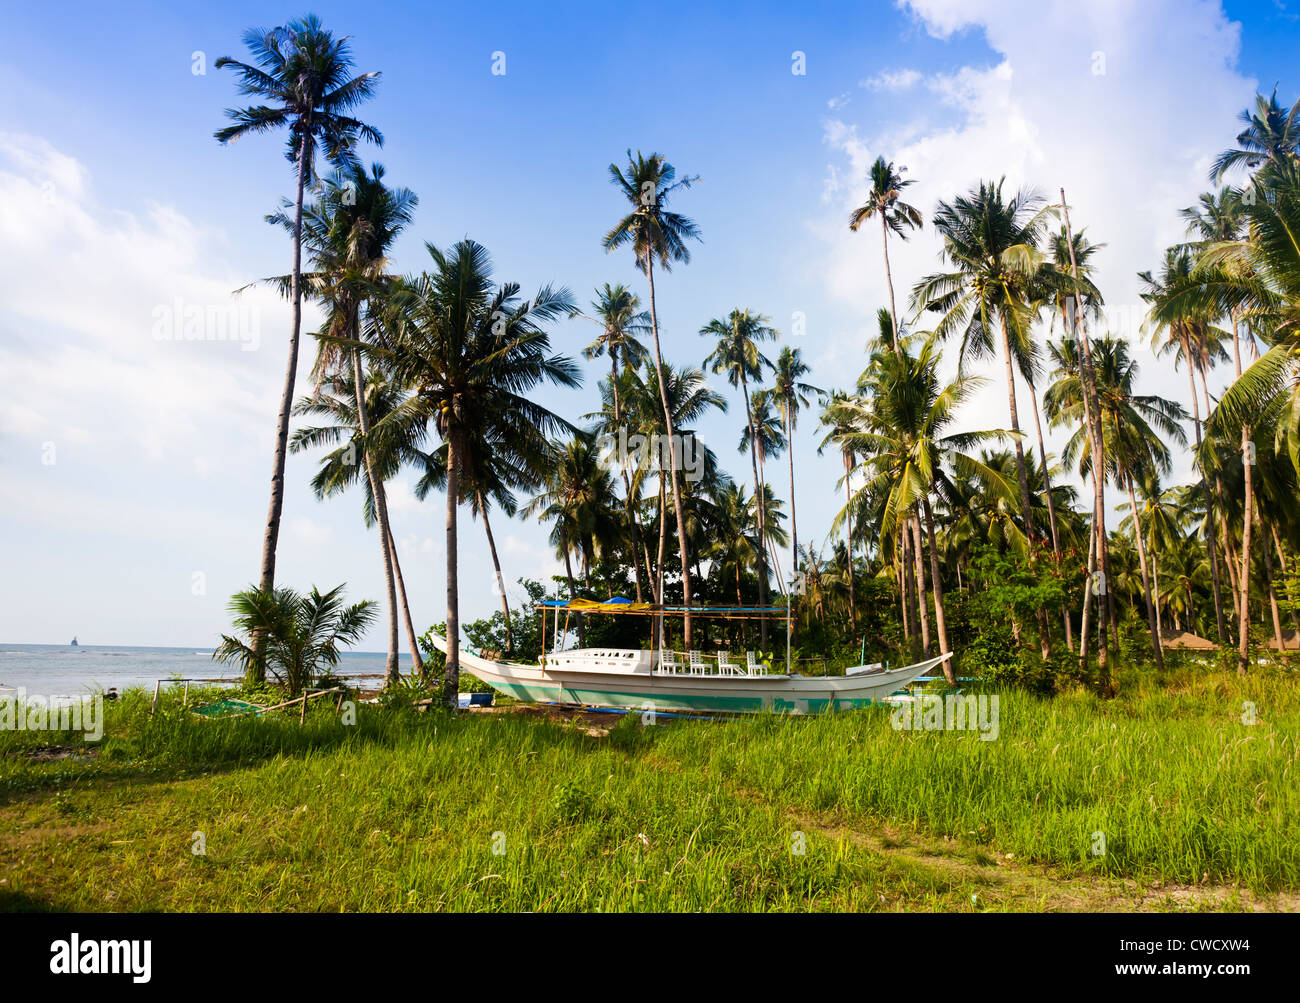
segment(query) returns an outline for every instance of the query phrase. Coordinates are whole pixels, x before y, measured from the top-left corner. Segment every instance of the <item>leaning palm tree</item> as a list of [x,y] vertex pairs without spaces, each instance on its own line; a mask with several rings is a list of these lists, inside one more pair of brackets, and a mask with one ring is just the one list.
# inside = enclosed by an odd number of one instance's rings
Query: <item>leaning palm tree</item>
[[[609,165],[610,180],[621,191],[633,208],[604,236],[603,245],[607,251],[629,245],[633,248],[636,265],[646,276],[649,286],[650,314],[656,372],[669,443],[674,443],[675,430],[667,397],[662,395],[665,384],[654,281],[654,264],[657,259],[663,272],[669,271],[672,263],[688,263],[690,259],[687,241],[700,238],[698,227],[690,219],[667,208],[672,192],[690,187],[699,177],[677,179],[675,168],[659,154],[633,156],[629,148],[627,166],[621,170],[614,162]],[[670,446],[670,478],[678,533],[685,612],[683,625],[685,644],[689,648],[692,636],[690,568],[682,494],[679,483],[674,449]]]
[[883,256],[890,301],[890,313],[892,325],[890,345],[897,348],[899,326],[888,254],[888,238],[891,231],[906,241],[908,229],[919,229],[922,225],[922,215],[915,207],[903,201],[901,197],[905,188],[915,182],[910,179],[904,179],[905,167],[895,168],[894,164],[879,156],[870,169],[871,187],[864,204],[850,213],[849,228],[856,233],[864,222],[874,216],[878,217],[881,223]]
[[[747,309],[733,309],[725,319],[715,318],[701,328],[700,335],[715,338],[715,348],[703,361],[714,373],[725,374],[731,386],[742,390],[749,436],[750,455],[758,506],[759,558],[759,603],[764,606],[766,599],[767,573],[765,519],[757,443],[753,420],[753,409],[749,389],[750,383],[761,383],[766,370],[771,370],[774,364],[761,353],[759,342],[778,339],[780,333],[770,326],[769,318]],[[762,645],[766,647],[767,620],[763,618],[760,628]]]
[[552,353],[545,325],[575,311],[569,291],[544,285],[531,300],[521,300],[517,283],[494,285],[488,252],[467,238],[445,251],[426,244],[434,270],[404,281],[402,289],[391,297],[379,326],[388,347],[370,346],[370,351],[384,359],[393,376],[415,387],[414,395],[394,411],[395,420],[406,420],[412,413],[433,427],[446,446],[446,496],[447,660],[443,699],[450,710],[456,708],[459,679],[459,593],[457,512],[462,496],[460,476],[487,457],[497,457],[528,470],[541,471],[550,455],[549,435],[572,433],[572,426],[530,396],[545,382],[573,388],[581,385],[577,364],[569,357]]
[[819,423],[827,431],[818,447],[819,454],[829,445],[839,446],[845,473],[843,479],[846,499],[845,516],[845,542],[849,615],[851,635],[856,637],[856,619],[853,565],[853,527],[851,475],[856,463],[856,456],[848,440],[854,427],[842,405],[849,400],[849,395],[836,390],[823,400]]
[[382,134],[348,114],[374,93],[379,75],[376,71],[351,77],[352,62],[349,38],[327,31],[316,16],[310,15],[277,28],[247,30],[242,38],[257,65],[221,56],[215,63],[216,68],[233,67],[239,79],[239,93],[259,99],[263,103],[226,111],[234,123],[215,132],[215,138],[223,145],[247,135],[287,128],[289,133],[287,156],[296,169],[293,265],[290,292],[292,315],[288,360],[278,419],[270,501],[260,572],[260,587],[268,592],[273,588],[277,545],[283,502],[284,474],[301,330],[301,252],[302,214],[305,188],[315,177],[315,154],[318,146],[333,163],[350,163],[359,138],[382,146]]
[[809,406],[811,394],[824,395],[824,390],[802,381],[812,371],[802,360],[800,349],[786,346],[778,355],[773,374],[772,398],[782,420],[784,437],[788,445],[787,451],[790,481],[791,528],[792,542],[792,572],[797,572],[798,552],[798,541],[795,494],[794,453],[793,444],[800,408]]
[[[319,349],[315,367],[317,392],[326,373],[342,369],[350,372],[354,401],[366,403],[367,374],[357,342],[361,335],[363,307],[368,300],[385,295],[387,255],[394,241],[410,223],[419,199],[406,188],[392,189],[384,184],[384,167],[374,163],[369,172],[354,163],[322,180],[320,199],[304,210],[300,239],[311,259],[312,271],[300,276],[307,294],[326,308],[326,324],[318,336]],[[356,409],[362,461],[379,528],[389,612],[389,643],[385,678],[388,685],[397,680],[398,634],[396,550],[389,520],[385,483],[376,471],[369,447],[371,418],[363,405]],[[267,218],[292,233],[296,222],[287,215],[288,202],[283,210]],[[408,620],[407,630],[418,672],[421,667],[414,631]],[[293,277],[283,277],[280,284],[287,286]]]

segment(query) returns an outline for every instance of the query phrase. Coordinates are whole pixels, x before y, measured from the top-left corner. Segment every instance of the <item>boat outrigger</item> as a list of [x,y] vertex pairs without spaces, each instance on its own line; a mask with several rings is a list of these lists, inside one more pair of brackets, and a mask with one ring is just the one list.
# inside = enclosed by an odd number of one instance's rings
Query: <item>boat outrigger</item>
[[[791,670],[788,651],[785,672],[775,671],[749,651],[743,663],[732,663],[730,653],[678,652],[670,649],[582,648],[546,653],[538,665],[496,660],[460,645],[460,665],[497,690],[520,701],[677,712],[810,714],[864,707],[884,699],[951,657],[951,652],[892,670],[879,663],[850,666],[843,676],[803,676]],[[566,611],[566,633],[569,614],[608,613],[657,617],[684,615],[687,609],[617,600],[602,602],[582,599],[541,604],[554,611],[557,621],[553,636],[559,639],[558,612]],[[732,619],[787,618],[784,607],[690,607],[691,615]],[[430,637],[437,650],[447,652],[446,639],[434,633]]]

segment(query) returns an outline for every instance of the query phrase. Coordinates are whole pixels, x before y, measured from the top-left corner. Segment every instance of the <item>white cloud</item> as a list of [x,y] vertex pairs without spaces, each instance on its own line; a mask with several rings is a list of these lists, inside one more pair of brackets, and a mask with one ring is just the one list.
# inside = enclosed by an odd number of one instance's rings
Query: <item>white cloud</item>
[[873,91],[883,91],[894,92],[909,89],[918,83],[922,78],[922,74],[914,69],[907,68],[895,71],[883,71],[862,81],[862,86]]

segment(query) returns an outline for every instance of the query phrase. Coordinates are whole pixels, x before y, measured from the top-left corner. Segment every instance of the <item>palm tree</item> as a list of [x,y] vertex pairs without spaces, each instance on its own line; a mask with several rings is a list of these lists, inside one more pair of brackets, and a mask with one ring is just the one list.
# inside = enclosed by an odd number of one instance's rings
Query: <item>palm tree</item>
[[1269,99],[1257,93],[1254,110],[1244,109],[1239,116],[1246,128],[1236,136],[1237,147],[1223,152],[1217,156],[1210,172],[1210,180],[1217,183],[1227,174],[1238,168],[1253,170],[1265,166],[1282,164],[1295,158],[1300,147],[1300,100],[1287,109],[1278,103],[1276,87]]
[[756,453],[758,461],[759,481],[763,486],[764,492],[758,499],[760,512],[762,516],[763,541],[769,549],[763,556],[775,556],[770,547],[788,545],[788,538],[783,545],[775,539],[775,535],[769,532],[772,523],[767,508],[767,500],[771,497],[770,486],[766,479],[765,466],[767,459],[777,456],[783,451],[788,451],[788,440],[784,433],[784,423],[773,408],[772,388],[755,391],[751,399],[751,412],[748,423],[742,430],[737,451],[743,453],[749,451]]
[[[367,379],[359,347],[362,306],[368,300],[384,294],[386,257],[392,244],[411,221],[419,199],[407,189],[390,189],[383,183],[384,167],[375,163],[368,172],[355,163],[323,180],[320,199],[305,209],[300,221],[301,243],[306,246],[314,270],[299,277],[309,296],[326,306],[326,325],[317,335],[319,347],[315,369],[317,391],[326,372],[345,365],[351,370],[354,402],[364,402]],[[398,623],[395,562],[396,557],[383,480],[378,477],[367,448],[371,421],[364,406],[356,409],[359,444],[379,527],[385,580],[389,606],[389,636],[386,685],[398,679]],[[293,233],[295,220],[282,211],[267,218]],[[419,670],[418,648],[408,619],[408,635]]]
[[[1168,248],[1158,279],[1149,271],[1140,272],[1138,276],[1144,287],[1141,297],[1151,305],[1146,322],[1152,329],[1153,345],[1160,351],[1171,351],[1186,363],[1192,407],[1192,422],[1195,433],[1197,456],[1201,457],[1202,427],[1194,377],[1198,356],[1195,346],[1201,328],[1208,326],[1212,313],[1190,293],[1198,283],[1191,273],[1195,264],[1187,247]],[[1203,470],[1202,485],[1206,510],[1207,542],[1209,553],[1219,642],[1223,643],[1226,635],[1222,603],[1217,553],[1218,546],[1208,477]]]
[[224,634],[212,657],[214,661],[239,664],[247,671],[256,665],[268,667],[294,696],[311,684],[322,668],[329,669],[338,665],[340,647],[357,643],[375,617],[374,603],[367,600],[345,607],[342,584],[323,594],[314,586],[306,596],[284,587],[269,591],[253,588],[234,594],[228,606],[235,627],[244,637]]
[[1091,350],[1096,391],[1093,399],[1102,431],[1103,461],[1096,467],[1092,438],[1084,428],[1082,366],[1078,351],[1070,340],[1049,347],[1058,378],[1045,395],[1045,406],[1053,425],[1076,428],[1063,453],[1067,463],[1077,462],[1081,476],[1108,476],[1128,494],[1149,629],[1156,665],[1163,669],[1163,655],[1149,576],[1145,542],[1140,530],[1135,483],[1158,473],[1167,473],[1172,465],[1170,452],[1162,437],[1184,447],[1187,438],[1180,423],[1188,417],[1179,405],[1162,397],[1136,393],[1139,365],[1131,358],[1126,341],[1108,336],[1092,339]]
[[789,466],[792,544],[792,572],[797,572],[798,552],[797,518],[795,496],[794,454],[793,443],[800,409],[809,405],[809,394],[824,395],[824,390],[802,381],[812,371],[802,360],[800,349],[786,346],[779,353],[773,373],[772,395],[782,420],[784,437],[788,445],[787,452]]
[[382,323],[390,347],[378,352],[396,377],[413,385],[416,393],[393,412],[403,418],[412,413],[433,426],[446,447],[446,493],[447,657],[444,699],[449,709],[456,708],[459,678],[459,598],[457,511],[462,495],[460,475],[495,457],[525,470],[541,471],[550,455],[548,435],[574,432],[574,427],[529,396],[539,385],[549,382],[568,387],[580,386],[579,368],[570,357],[552,354],[545,325],[575,310],[569,291],[544,285],[531,300],[521,300],[517,283],[494,286],[487,249],[467,238],[446,251],[427,245],[434,271],[405,280]]
[[1037,194],[1023,189],[1007,201],[1002,194],[1003,182],[982,182],[968,194],[939,204],[932,221],[943,239],[942,257],[954,266],[954,271],[931,275],[917,284],[912,295],[912,306],[941,314],[934,332],[941,340],[961,331],[960,364],[994,353],[995,327],[999,332],[1003,353],[1011,424],[1026,532],[1033,538],[1035,533],[1030,522],[1031,504],[1020,432],[1014,373],[1017,360],[1032,357],[1032,326],[1035,310],[1031,305],[1036,281],[1041,281],[1039,244],[1045,235],[1045,216],[1051,210]]
[[[584,584],[589,584],[589,572],[598,552],[597,541],[608,536],[616,521],[609,504],[613,496],[613,483],[609,472],[602,464],[594,436],[579,431],[559,448],[544,483],[544,489],[530,501],[524,510],[525,517],[538,516],[541,521],[554,523],[549,539],[564,561],[571,599],[578,597],[570,555],[577,553],[581,559]],[[579,646],[585,646],[584,618],[578,617]]]
[[[288,360],[278,419],[270,501],[260,572],[260,588],[268,593],[273,588],[277,545],[283,501],[284,473],[301,329],[301,252],[302,214],[305,188],[315,177],[315,150],[320,146],[329,160],[340,165],[351,161],[359,138],[382,146],[383,136],[374,128],[347,114],[375,93],[379,72],[351,76],[352,62],[349,37],[335,37],[313,14],[281,27],[247,30],[242,38],[258,66],[221,56],[215,63],[216,68],[233,67],[238,77],[240,94],[255,97],[264,103],[226,111],[233,124],[216,131],[213,136],[223,145],[245,136],[287,127],[289,134],[287,156],[296,168],[293,266],[291,276],[292,321]],[[250,670],[254,679],[263,677],[255,663]]]
[[[423,427],[408,422],[404,427],[385,425],[384,420],[406,396],[404,390],[373,369],[367,379],[364,411],[385,433],[378,437],[372,424],[368,433],[363,433],[356,403],[355,386],[350,374],[336,373],[312,395],[298,399],[293,414],[324,420],[327,424],[299,427],[290,439],[290,451],[295,453],[318,446],[334,446],[321,458],[320,467],[310,483],[317,498],[324,499],[360,482],[363,489],[362,519],[367,527],[378,524],[380,507],[376,499],[386,496],[385,485],[404,464],[424,466],[427,461],[420,448],[425,435]],[[411,649],[413,670],[423,675],[424,665],[420,656],[395,543],[390,527],[387,541],[381,531],[381,545],[389,551],[392,572],[396,580],[397,594]]]
[[823,400],[819,424],[828,430],[818,447],[819,454],[829,445],[837,445],[840,449],[845,472],[842,479],[846,496],[845,517],[845,533],[849,611],[851,635],[856,636],[856,620],[853,563],[853,530],[851,475],[857,461],[847,437],[853,432],[853,425],[842,405],[849,399],[849,395],[836,391]]
[[609,165],[610,181],[620,189],[633,208],[604,236],[603,245],[607,251],[631,244],[637,266],[648,277],[651,323],[657,377],[670,447],[670,476],[679,540],[685,612],[683,625],[685,645],[689,649],[692,637],[690,572],[682,497],[677,474],[674,443],[675,430],[667,397],[662,395],[665,385],[654,282],[654,264],[657,259],[666,273],[674,262],[689,263],[690,257],[687,241],[700,238],[698,228],[690,219],[666,208],[673,191],[689,188],[699,178],[690,176],[677,181],[675,168],[656,152],[645,158],[639,152],[634,159],[629,148],[627,167],[621,170],[614,162]]
[[874,216],[878,217],[881,225],[883,254],[890,301],[891,332],[890,345],[897,348],[899,325],[888,255],[888,236],[891,231],[906,241],[908,228],[919,229],[922,225],[922,215],[916,208],[901,199],[904,189],[915,181],[901,177],[906,171],[905,167],[895,168],[893,163],[879,156],[870,169],[871,187],[864,204],[851,213],[849,223],[850,231],[857,232],[862,223]]
[[[724,319],[713,319],[700,329],[700,335],[715,338],[715,348],[703,361],[714,373],[725,374],[731,386],[742,390],[749,436],[751,462],[758,506],[759,558],[759,605],[765,605],[767,580],[766,532],[762,485],[759,467],[758,444],[753,421],[753,410],[749,389],[750,382],[761,383],[765,368],[771,370],[774,366],[759,349],[759,342],[778,339],[780,333],[770,326],[769,318],[750,310],[736,308]],[[762,646],[766,647],[767,621],[763,618],[760,628]]]
[[[621,284],[613,286],[607,283],[597,293],[597,298],[592,305],[596,315],[593,320],[601,325],[601,334],[584,349],[584,357],[594,359],[608,353],[611,366],[610,388],[612,395],[613,434],[625,428],[619,389],[621,373],[626,368],[638,368],[647,360],[648,352],[637,336],[650,332],[649,313],[640,310],[640,299]],[[638,603],[643,600],[641,565],[635,554],[641,549],[639,524],[635,516],[632,488],[627,469],[622,468],[626,516],[632,539],[634,576]]]
[[[848,398],[835,405],[838,415],[850,429],[843,442],[864,458],[866,480],[858,494],[878,494],[885,498],[878,530],[882,536],[912,522],[918,509],[924,514],[930,563],[930,580],[940,652],[949,651],[939,554],[931,496],[941,492],[947,483],[946,466],[965,476],[977,476],[992,484],[1001,481],[996,472],[966,451],[979,443],[1006,438],[1003,430],[949,432],[957,410],[972,397],[983,381],[979,377],[961,376],[945,385],[939,375],[938,335],[931,334],[913,357],[905,341],[895,351],[875,353],[864,377],[865,395]],[[922,547],[916,547],[917,581],[923,627],[926,623]],[[944,672],[950,683],[956,681],[951,666],[945,663]],[[1011,484],[1003,482],[1003,492],[1010,494]]]

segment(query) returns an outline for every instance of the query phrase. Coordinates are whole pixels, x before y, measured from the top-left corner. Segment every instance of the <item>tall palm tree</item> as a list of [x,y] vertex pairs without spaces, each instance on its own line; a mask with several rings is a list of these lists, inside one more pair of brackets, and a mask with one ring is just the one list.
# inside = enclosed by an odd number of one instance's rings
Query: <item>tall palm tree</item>
[[784,431],[784,423],[773,407],[772,387],[754,392],[751,399],[751,414],[748,422],[743,429],[738,446],[738,452],[752,451],[757,454],[760,480],[765,492],[758,498],[759,509],[762,514],[763,540],[768,549],[764,556],[775,557],[772,547],[789,544],[787,538],[784,544],[776,540],[775,534],[770,532],[772,520],[767,509],[767,500],[772,497],[769,483],[766,479],[765,464],[768,459],[778,456],[782,451],[788,451],[789,442]]
[[786,346],[779,353],[773,373],[772,397],[782,420],[784,437],[788,445],[787,452],[789,469],[792,543],[792,572],[797,573],[798,553],[797,517],[795,495],[794,454],[793,443],[800,409],[809,405],[811,394],[823,395],[825,391],[803,380],[812,371],[802,360],[800,349]]
[[923,225],[922,214],[915,207],[903,201],[901,197],[906,187],[914,183],[912,179],[904,179],[905,167],[895,168],[894,164],[879,156],[870,169],[871,186],[864,204],[850,213],[849,228],[856,233],[864,222],[874,216],[880,219],[883,255],[890,300],[891,334],[889,344],[896,349],[899,335],[899,324],[888,254],[888,236],[891,231],[906,241],[908,229],[918,229]]
[[[703,361],[714,373],[725,374],[731,386],[742,390],[749,436],[751,462],[758,505],[759,559],[759,604],[765,606],[767,581],[766,532],[762,485],[759,468],[758,443],[753,422],[753,410],[749,389],[750,383],[761,383],[766,370],[771,370],[774,364],[760,351],[759,343],[779,338],[779,332],[772,327],[768,318],[750,310],[737,308],[732,310],[725,319],[714,318],[701,328],[700,335],[715,338],[715,348]],[[766,647],[767,622],[764,618],[760,626],[762,646]]]
[[847,438],[853,433],[853,424],[842,405],[849,399],[849,395],[836,390],[823,400],[819,423],[827,431],[818,447],[819,454],[829,445],[838,445],[845,470],[843,479],[846,503],[845,510],[845,534],[848,598],[851,635],[856,636],[856,620],[853,563],[853,515],[851,510],[852,494],[850,481],[852,472],[856,465],[856,456]]
[[1300,144],[1300,100],[1287,109],[1278,103],[1276,89],[1267,100],[1262,93],[1256,95],[1255,108],[1241,111],[1238,119],[1246,126],[1236,137],[1237,147],[1223,152],[1217,156],[1210,172],[1210,180],[1216,183],[1233,170],[1243,168],[1254,170],[1263,166],[1278,165],[1296,157]]
[[[384,184],[384,167],[374,163],[369,172],[354,163],[324,179],[319,200],[305,208],[300,224],[301,240],[309,255],[313,270],[299,277],[308,295],[326,307],[326,324],[318,336],[317,389],[325,373],[341,366],[351,371],[354,402],[365,403],[367,378],[361,353],[356,344],[361,335],[362,310],[367,300],[385,295],[387,255],[394,241],[410,223],[419,199],[406,188],[391,189]],[[390,525],[384,481],[377,476],[368,448],[371,420],[364,405],[356,410],[362,461],[379,526],[384,575],[389,603],[389,644],[385,678],[388,685],[397,679],[398,623],[395,562],[396,550]],[[283,210],[267,218],[292,233],[296,221]],[[415,653],[414,629],[408,622],[408,635]]]
[[[943,239],[942,257],[954,270],[925,277],[913,288],[912,305],[941,315],[934,331],[942,340],[961,332],[960,366],[964,367],[969,360],[995,354],[995,338],[1000,338],[1004,359],[1011,427],[1025,528],[1033,556],[1037,533],[1031,520],[1032,506],[1020,427],[1014,374],[1017,363],[1032,368],[1033,350],[1032,327],[1040,299],[1038,288],[1049,279],[1039,247],[1046,234],[1046,218],[1053,210],[1032,190],[1020,190],[1008,200],[1002,195],[1003,182],[981,181],[978,187],[948,203],[940,202],[932,221]],[[1037,611],[1042,658],[1050,656],[1050,634],[1045,610]]]
[[1063,453],[1067,463],[1078,462],[1080,475],[1109,476],[1129,497],[1136,549],[1153,652],[1158,667],[1163,668],[1163,654],[1149,576],[1145,542],[1140,530],[1135,483],[1158,473],[1167,473],[1173,464],[1165,438],[1182,447],[1187,441],[1181,423],[1188,416],[1179,405],[1162,397],[1136,393],[1139,365],[1131,358],[1126,341],[1108,336],[1092,340],[1091,351],[1096,391],[1094,399],[1102,431],[1103,460],[1098,464],[1092,448],[1092,439],[1084,429],[1081,357],[1072,340],[1049,346],[1058,378],[1045,394],[1045,405],[1053,425],[1076,428]]
[[[949,652],[938,543],[931,497],[941,492],[947,482],[946,467],[968,476],[978,476],[994,484],[1000,480],[996,472],[967,452],[977,444],[1004,438],[1008,434],[1002,430],[950,431],[958,409],[971,398],[983,381],[967,374],[946,385],[939,375],[940,356],[937,335],[931,334],[913,355],[904,341],[892,352],[876,352],[864,377],[865,395],[847,398],[834,406],[849,429],[844,442],[862,457],[866,480],[859,493],[876,493],[885,497],[878,531],[883,535],[910,524],[918,508],[924,514],[929,552],[930,578],[940,652]],[[926,624],[922,548],[917,547],[916,556],[922,625]],[[950,666],[944,665],[949,682],[956,681]]]
[[531,300],[520,300],[518,284],[493,285],[490,257],[484,247],[466,238],[446,251],[426,244],[434,270],[406,280],[402,291],[394,295],[383,324],[390,347],[379,352],[397,379],[409,381],[416,393],[394,413],[414,414],[432,426],[446,446],[446,497],[447,656],[444,699],[449,709],[456,708],[459,678],[459,588],[457,522],[462,470],[473,470],[481,457],[501,457],[527,470],[542,470],[550,454],[549,435],[573,433],[574,427],[531,397],[537,387],[548,382],[571,388],[581,385],[576,361],[553,353],[544,326],[575,311],[569,291],[544,285]]
[[[287,128],[289,135],[287,155],[296,170],[293,266],[290,291],[292,315],[288,360],[278,420],[269,509],[260,571],[260,586],[265,593],[273,589],[276,553],[283,501],[284,473],[301,329],[301,252],[302,214],[305,187],[315,178],[315,153],[318,146],[333,163],[350,163],[358,140],[365,139],[381,147],[384,137],[375,129],[348,114],[374,93],[380,73],[374,72],[350,76],[353,64],[349,38],[328,32],[316,16],[310,15],[277,28],[247,30],[242,38],[257,65],[222,56],[214,63],[217,68],[231,67],[237,73],[239,94],[257,98],[263,103],[226,110],[232,124],[216,131],[213,136],[223,145],[247,135]],[[253,678],[264,678],[255,664],[251,670]]]
[[[690,219],[666,208],[673,192],[690,187],[699,177],[677,178],[675,168],[656,152],[646,158],[638,152],[635,159],[629,148],[627,166],[621,170],[614,162],[609,165],[610,180],[621,191],[633,208],[604,236],[603,245],[607,252],[628,245],[632,246],[637,267],[646,275],[649,287],[651,324],[656,371],[669,442],[674,442],[675,430],[667,397],[662,395],[665,384],[654,281],[654,264],[657,259],[663,272],[670,271],[672,263],[689,263],[690,257],[687,241],[699,238],[698,226]],[[689,649],[692,637],[690,564],[684,527],[685,519],[674,450],[670,448],[670,478],[678,532],[685,612],[683,625],[685,645]]]
[[[1143,286],[1142,298],[1151,304],[1146,323],[1151,327],[1153,343],[1157,350],[1172,352],[1186,364],[1192,405],[1192,418],[1198,458],[1202,455],[1202,425],[1194,377],[1198,356],[1195,346],[1200,328],[1207,327],[1214,314],[1191,293],[1198,283],[1192,274],[1194,262],[1189,248],[1179,246],[1168,249],[1158,278],[1150,271],[1140,272],[1138,276]],[[1219,642],[1223,643],[1226,638],[1217,553],[1218,546],[1208,474],[1203,470],[1202,485],[1206,510],[1207,542],[1209,553]]]
[[[610,389],[612,394],[612,414],[614,434],[625,427],[619,387],[621,374],[625,368],[638,368],[647,360],[648,352],[638,337],[650,331],[650,313],[640,310],[640,299],[621,284],[613,286],[607,283],[597,293],[597,298],[592,305],[595,315],[592,319],[601,325],[601,333],[584,349],[583,356],[591,360],[608,353],[611,367]],[[641,549],[639,524],[635,516],[632,487],[627,469],[622,468],[626,517],[632,538],[634,575],[637,601],[643,601],[641,565],[635,554]]]

